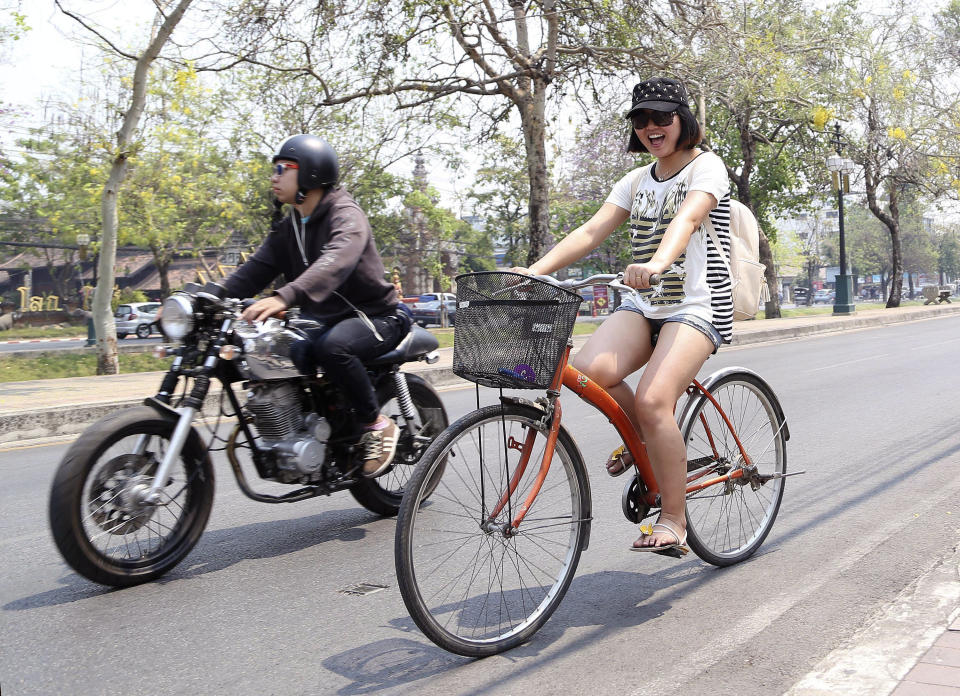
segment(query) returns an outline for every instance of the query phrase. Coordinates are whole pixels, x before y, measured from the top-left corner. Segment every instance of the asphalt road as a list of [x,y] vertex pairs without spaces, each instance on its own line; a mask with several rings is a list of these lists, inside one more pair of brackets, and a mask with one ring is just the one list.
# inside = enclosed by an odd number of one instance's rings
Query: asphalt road
[[[778,393],[789,421],[788,471],[806,469],[807,475],[788,478],[780,516],[759,554],[738,566],[719,570],[690,556],[681,561],[627,551],[637,533],[618,510],[624,478],[610,479],[601,470],[607,453],[617,444],[605,418],[571,396],[564,397],[565,419],[591,467],[595,520],[590,544],[563,604],[531,642],[506,654],[475,662],[445,653],[421,636],[404,610],[393,568],[393,520],[377,518],[357,506],[347,493],[290,505],[264,505],[242,497],[222,460],[217,460],[217,495],[207,532],[188,558],[159,582],[113,592],[72,574],[54,550],[45,522],[48,485],[64,445],[0,451],[0,687],[4,694],[236,694],[573,694],[768,695],[782,693],[957,545],[960,531],[960,373],[957,369],[960,316],[720,352],[702,373],[737,363],[762,373]],[[472,389],[443,394],[454,418],[473,407]],[[358,581],[388,585],[384,591],[361,597],[338,592]]]
[[[0,355],[5,354],[25,353],[37,351],[56,351],[68,348],[83,348],[86,344],[86,338],[76,340],[63,340],[51,341],[39,340],[27,342],[5,343],[0,341]],[[163,339],[159,335],[145,339],[130,337],[118,341],[118,345],[140,345],[145,346],[156,345],[164,343]]]

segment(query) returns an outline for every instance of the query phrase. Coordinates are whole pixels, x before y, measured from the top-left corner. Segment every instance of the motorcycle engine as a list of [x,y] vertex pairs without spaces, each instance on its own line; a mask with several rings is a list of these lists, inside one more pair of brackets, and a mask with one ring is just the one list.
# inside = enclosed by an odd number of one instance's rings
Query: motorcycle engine
[[257,444],[261,449],[274,455],[278,470],[277,479],[282,483],[309,482],[321,471],[326,455],[326,446],[331,430],[327,420],[310,411],[305,413],[301,400],[301,392],[290,382],[255,384],[248,393],[245,409],[252,415],[254,425],[262,440]]

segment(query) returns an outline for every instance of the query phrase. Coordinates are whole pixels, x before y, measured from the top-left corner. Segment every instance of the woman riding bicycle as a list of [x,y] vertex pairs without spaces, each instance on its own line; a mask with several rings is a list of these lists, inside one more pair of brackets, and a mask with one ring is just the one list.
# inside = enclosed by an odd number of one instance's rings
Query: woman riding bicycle
[[[725,166],[718,156],[697,147],[703,137],[682,82],[660,76],[635,85],[628,117],[631,121],[628,152],[648,152],[656,158],[652,164],[633,170],[617,182],[600,210],[528,268],[514,268],[516,272],[545,275],[578,261],[598,246],[628,219],[634,262],[625,268],[623,283],[640,291],[638,299],[626,297],[612,316],[599,327],[573,361],[574,366],[607,390],[626,412],[646,444],[660,492],[661,512],[658,522],[631,545],[633,550],[659,552],[685,547],[686,446],[674,417],[674,405],[711,354],[732,338],[733,309],[730,278],[723,257],[729,254],[729,185]],[[634,466],[630,453],[622,446],[612,453],[605,467],[611,476],[618,476]],[[623,379],[646,365],[635,394]],[[704,227],[712,222],[723,250],[717,249]],[[660,274],[660,282],[651,288],[650,276]]]

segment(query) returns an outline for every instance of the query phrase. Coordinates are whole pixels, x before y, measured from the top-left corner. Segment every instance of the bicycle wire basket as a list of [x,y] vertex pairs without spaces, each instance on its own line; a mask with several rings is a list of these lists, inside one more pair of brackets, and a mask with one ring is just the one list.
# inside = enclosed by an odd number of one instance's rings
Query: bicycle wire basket
[[551,383],[572,332],[582,298],[577,294],[529,276],[508,272],[480,272],[457,276],[457,303],[454,345],[453,372],[464,379],[489,387],[547,389]]

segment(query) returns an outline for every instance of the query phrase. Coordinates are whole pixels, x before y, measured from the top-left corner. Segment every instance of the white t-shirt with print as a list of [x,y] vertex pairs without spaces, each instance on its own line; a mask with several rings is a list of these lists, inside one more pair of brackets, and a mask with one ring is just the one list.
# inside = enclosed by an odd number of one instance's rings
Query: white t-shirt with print
[[[709,213],[724,253],[728,256],[730,245],[729,225],[730,215],[729,183],[724,163],[715,153],[703,152],[672,177],[662,181],[655,177],[652,164],[633,170],[616,183],[606,201],[630,212],[630,232],[634,263],[646,263],[652,258],[688,191],[695,190],[706,192],[714,196],[719,205]],[[653,288],[641,291],[636,301],[625,294],[624,304],[633,305],[650,319],[662,319],[682,313],[695,315],[711,323],[728,343],[732,338],[733,310],[730,279],[723,259],[702,225],[693,234],[684,252],[662,275],[661,283]],[[631,190],[635,185],[637,193],[631,202]]]

